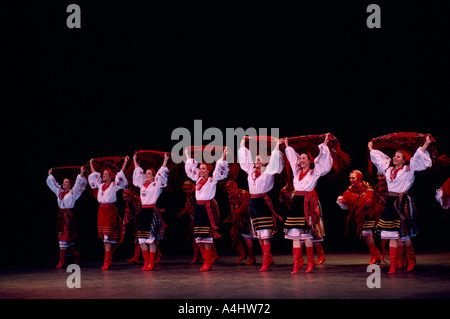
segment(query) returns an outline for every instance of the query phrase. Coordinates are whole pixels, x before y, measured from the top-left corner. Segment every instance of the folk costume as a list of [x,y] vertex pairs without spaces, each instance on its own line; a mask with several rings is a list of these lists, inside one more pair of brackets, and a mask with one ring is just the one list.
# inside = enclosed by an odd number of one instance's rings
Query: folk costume
[[[305,240],[316,241],[322,241],[325,234],[322,212],[318,196],[314,189],[319,178],[325,175],[332,169],[333,163],[333,159],[330,153],[328,146],[323,144],[318,145],[319,151],[319,155],[314,159],[309,152],[307,154],[310,162],[315,167],[304,170],[298,165],[298,160],[300,156],[291,146],[286,146],[285,153],[293,173],[293,185],[295,192],[285,222],[285,238],[291,240],[300,242],[300,248],[293,244],[293,250],[294,268],[292,273],[297,273],[300,268],[303,264],[302,251],[302,244]],[[308,264],[306,272],[311,272],[315,264],[313,246],[306,245]],[[322,250],[323,260],[325,259]]]
[[77,237],[77,233],[74,227],[74,214],[73,209],[77,200],[81,195],[87,186],[87,181],[85,177],[78,174],[76,180],[71,190],[65,191],[56,180],[52,174],[49,174],[46,181],[48,186],[56,195],[59,209],[57,217],[57,237],[59,242],[60,252],[59,262],[55,268],[62,268],[66,263],[66,254],[69,247],[74,257],[74,263],[77,264],[79,253],[75,249],[73,245]]
[[[195,240],[199,245],[204,262],[203,266],[199,269],[202,271],[209,271],[213,262],[212,255],[211,244],[213,244],[215,238],[221,237],[218,231],[218,226],[220,217],[215,205],[211,204],[216,192],[216,187],[218,182],[226,178],[228,174],[229,168],[227,161],[221,158],[216,163],[212,176],[204,177],[200,177],[198,163],[192,158],[188,158],[185,164],[185,170],[188,177],[196,183],[195,188],[196,205],[194,211],[194,236]],[[212,171],[212,166],[209,164],[208,170]]]
[[133,173],[133,184],[140,189],[140,195],[142,206],[141,210],[137,215],[137,235],[139,244],[144,245],[148,245],[155,244],[155,251],[144,249],[142,249],[143,255],[145,262],[144,266],[141,270],[153,270],[155,265],[156,251],[156,244],[164,238],[164,229],[165,224],[161,215],[161,210],[155,205],[158,199],[163,190],[163,188],[167,186],[169,170],[166,166],[161,166],[154,178],[154,181],[150,183],[145,183],[145,175],[143,170],[140,166],[136,166]]
[[248,183],[250,195],[250,212],[252,229],[255,237],[259,239],[263,253],[263,263],[260,271],[265,271],[269,270],[270,266],[273,262],[273,258],[271,254],[271,245],[269,240],[276,234],[276,219],[282,219],[275,211],[272,201],[268,194],[274,185],[274,178],[275,174],[279,174],[283,171],[284,163],[282,154],[277,147],[273,150],[266,166],[264,170],[256,167],[252,158],[251,151],[241,143],[241,147],[238,151],[238,157],[240,166],[248,175]]
[[[386,200],[386,206],[380,217],[377,228],[381,231],[381,239],[391,239],[389,248],[390,262],[390,268],[389,273],[395,273],[397,268],[398,248],[396,244],[392,244],[392,240],[408,241],[412,237],[417,235],[418,231],[416,220],[417,216],[417,211],[413,200],[408,191],[412,186],[415,178],[415,172],[424,170],[432,166],[432,161],[428,151],[424,151],[419,146],[412,157],[405,151],[401,151],[405,160],[405,164],[397,168],[391,166],[391,158],[381,151],[374,149],[370,150],[370,159],[377,168],[379,172],[385,174],[388,191],[388,196]],[[406,246],[406,250],[408,262],[408,271],[413,270],[415,263],[415,256],[412,244]]]
[[[201,252],[199,246],[196,242],[194,236],[194,224],[193,226],[194,219],[196,202],[195,193],[195,185],[189,180],[185,181],[182,187],[183,192],[186,193],[186,200],[184,208],[178,213],[177,218],[178,219],[182,220],[182,222],[189,223],[189,231],[185,243],[192,243],[194,257],[188,264],[193,264],[201,259]],[[214,243],[212,243],[211,246],[212,262],[218,261],[218,257]],[[212,199],[211,202],[212,210],[216,212],[220,216],[219,208],[217,203],[215,199]]]
[[372,187],[366,182],[363,179],[362,173],[358,171],[354,171],[350,174],[355,174],[357,179],[359,182],[348,187],[342,196],[338,196],[337,203],[341,209],[348,210],[346,233],[348,233],[348,227],[350,222],[355,222],[357,225],[357,232],[360,237],[363,237],[368,245],[371,258],[369,264],[381,263],[381,255],[375,244],[374,235],[377,218]]
[[88,177],[88,181],[92,189],[98,189],[97,198],[99,205],[100,203],[97,218],[98,236],[104,242],[105,248],[105,255],[104,264],[101,270],[105,270],[109,269],[113,262],[113,254],[114,250],[106,248],[120,243],[123,238],[121,235],[122,224],[121,226],[121,219],[115,204],[117,201],[117,191],[128,189],[128,182],[124,172],[121,169],[115,176],[111,168],[106,168],[109,172],[111,176],[111,183],[107,184],[103,181],[102,176],[98,171],[93,171]]

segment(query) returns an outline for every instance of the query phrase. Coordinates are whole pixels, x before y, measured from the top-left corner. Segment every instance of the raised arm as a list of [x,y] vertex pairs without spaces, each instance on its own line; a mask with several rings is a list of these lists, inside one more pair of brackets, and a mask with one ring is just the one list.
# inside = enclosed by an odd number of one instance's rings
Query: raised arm
[[96,173],[96,171],[94,167],[93,162],[94,159],[92,157],[89,162],[90,164],[91,173]]
[[385,174],[385,172],[389,167],[391,160],[387,155],[382,152],[378,150],[374,150],[373,147],[373,143],[371,140],[368,144],[368,148],[370,152],[370,158],[373,163],[377,168],[379,172]]
[[230,152],[228,148],[229,147],[226,147],[223,153],[222,158],[217,161],[215,168],[213,172],[213,176],[212,176],[214,181],[218,181],[224,179],[228,176],[229,168],[228,162],[226,161],[226,157]]
[[269,162],[264,173],[274,175],[272,174],[277,174],[281,173],[284,167],[284,163],[283,159],[282,154],[279,150],[280,140],[277,140],[276,146],[272,152]]
[[333,159],[330,152],[328,145],[327,147],[328,139],[328,133],[325,139],[324,143],[319,145],[319,155],[315,158],[314,165],[314,174],[322,176],[326,175],[332,169],[333,163]]
[[85,177],[84,176],[85,172],[85,168],[83,166],[80,168],[80,172],[76,179],[75,183],[72,189],[73,192],[76,199],[78,199],[81,195],[85,189],[87,185],[87,181]]
[[245,147],[245,136],[241,141],[239,150],[238,151],[238,159],[240,166],[245,172],[249,174],[254,164],[251,157],[251,154],[250,150]]
[[198,171],[197,162],[195,162],[194,158],[193,160],[190,156],[188,148],[186,146],[185,150],[186,160],[187,158],[185,165],[185,171],[188,177],[195,182],[198,180]]
[[429,135],[427,135],[426,140],[423,146],[419,148],[418,149],[413,156],[410,161],[410,166],[411,170],[416,171],[422,171],[432,166],[432,161],[430,155],[427,150],[428,147],[431,142]]
[[46,182],[49,188],[57,195],[59,195],[59,194],[62,189],[61,187],[52,174],[53,168],[51,168],[48,172],[48,176]]
[[163,164],[162,165],[158,171],[155,177],[155,182],[157,187],[159,188],[163,188],[167,186],[168,185],[168,181],[169,169],[167,168],[167,164],[168,160],[170,157],[170,153],[165,153],[164,160]]

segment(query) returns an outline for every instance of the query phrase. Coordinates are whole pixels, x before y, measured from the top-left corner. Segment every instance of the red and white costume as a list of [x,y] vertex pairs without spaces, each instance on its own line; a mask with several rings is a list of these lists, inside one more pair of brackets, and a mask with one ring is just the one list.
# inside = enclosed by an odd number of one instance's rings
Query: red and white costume
[[250,202],[251,212],[252,227],[254,230],[255,236],[259,239],[268,239],[273,237],[275,232],[273,209],[267,202],[268,195],[266,194],[274,187],[274,175],[282,172],[284,165],[282,154],[279,150],[273,150],[268,163],[263,172],[255,167],[250,150],[245,147],[241,147],[238,151],[238,158],[240,166],[248,175],[248,185],[251,196],[251,204]]
[[[301,204],[297,206],[296,201],[301,197],[316,197],[318,204],[318,198],[314,190],[318,180],[322,176],[326,175],[333,168],[333,159],[330,153],[329,147],[322,143],[318,146],[320,153],[314,160],[314,168],[309,170],[304,174],[297,163],[300,156],[292,147],[286,147],[285,152],[287,158],[291,166],[293,173],[293,184],[295,191],[289,214],[285,222],[285,238],[295,240],[315,239],[321,241],[324,233],[323,222],[320,215],[318,218],[313,218],[316,212],[305,212],[303,203],[305,199],[301,198]],[[321,232],[316,230],[321,228]]]
[[128,182],[125,175],[122,171],[119,171],[112,182],[108,186],[103,182],[101,174],[97,172],[91,173],[87,178],[92,189],[98,189],[97,199],[100,204],[97,221],[98,223],[98,233],[100,238],[106,243],[118,243],[120,238],[120,218],[115,204],[117,201],[117,192],[120,190],[124,190],[128,188]]
[[73,214],[72,210],[74,207],[77,200],[86,188],[87,182],[86,178],[79,175],[77,177],[74,185],[72,189],[66,192],[63,189],[53,176],[54,175],[49,175],[46,181],[47,185],[56,195],[59,209],[57,225],[57,232],[60,248],[65,249],[72,245],[77,235],[75,230],[73,227]]
[[195,197],[197,202],[194,212],[194,236],[197,243],[212,243],[214,238],[218,236],[217,231],[218,216],[214,216],[213,206],[210,202],[215,196],[217,183],[228,176],[229,168],[228,162],[220,158],[216,163],[212,176],[206,178],[199,177],[199,171],[198,164],[194,159],[190,158],[185,162],[185,170],[188,177],[196,183]]
[[[158,234],[155,234],[154,231],[162,234],[162,219],[156,206],[156,203],[163,190],[168,184],[168,179],[169,169],[162,166],[158,171],[152,183],[144,183],[145,178],[145,174],[142,168],[138,166],[135,169],[133,173],[133,184],[140,189],[140,195],[142,206],[142,211],[137,215],[138,225],[138,240],[140,244],[143,243],[150,244],[161,239]],[[140,218],[140,214],[149,214],[144,218]],[[152,225],[158,225],[157,229],[153,229]]]

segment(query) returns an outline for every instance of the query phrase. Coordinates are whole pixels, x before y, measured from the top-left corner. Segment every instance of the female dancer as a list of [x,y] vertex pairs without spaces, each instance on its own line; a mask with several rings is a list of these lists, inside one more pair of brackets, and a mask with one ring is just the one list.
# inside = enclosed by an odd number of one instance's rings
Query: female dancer
[[370,158],[379,171],[385,175],[388,191],[388,197],[386,201],[386,207],[379,220],[378,227],[381,231],[381,238],[390,240],[389,244],[390,266],[389,274],[395,273],[398,266],[397,261],[398,248],[400,239],[400,245],[405,245],[408,264],[407,271],[413,270],[415,263],[415,255],[410,237],[417,235],[416,216],[416,209],[412,197],[407,193],[414,181],[414,173],[431,167],[432,163],[429,153],[426,151],[431,141],[427,134],[426,140],[423,146],[419,147],[412,158],[404,150],[397,150],[392,160],[386,155],[380,151],[373,149],[373,145],[372,141],[368,143],[368,148],[370,152]]
[[314,260],[313,239],[322,239],[322,235],[317,230],[322,228],[320,213],[320,205],[318,200],[318,196],[314,189],[319,178],[329,172],[333,165],[333,159],[328,148],[329,134],[326,134],[323,143],[318,146],[320,153],[315,159],[308,153],[297,154],[295,150],[290,146],[287,138],[283,140],[286,146],[285,153],[293,171],[293,183],[295,190],[295,195],[292,200],[291,207],[285,222],[285,238],[293,240],[293,249],[294,267],[292,273],[297,273],[300,268],[303,264],[302,251],[302,242],[305,243],[307,254],[307,268],[305,272],[308,273],[312,271],[315,264]]
[[120,170],[115,177],[110,169],[105,169],[102,174],[96,171],[93,164],[93,159],[90,160],[91,173],[88,178],[89,183],[92,189],[98,189],[97,199],[100,204],[97,218],[99,238],[103,240],[104,244],[105,252],[104,264],[101,269],[105,270],[109,269],[113,262],[113,246],[119,242],[120,236],[120,217],[114,203],[118,200],[116,194],[119,190],[125,190],[128,186],[128,182],[124,173],[127,164],[130,159],[128,155],[125,159],[121,170]]
[[222,157],[217,162],[211,177],[212,166],[205,163],[198,164],[195,160],[190,157],[188,148],[186,148],[185,153],[187,160],[185,164],[185,170],[188,177],[196,183],[195,190],[196,203],[194,211],[194,234],[195,240],[199,247],[205,264],[199,269],[202,271],[207,271],[211,270],[212,262],[212,246],[214,238],[219,238],[220,236],[217,231],[218,216],[215,216],[211,202],[215,195],[217,182],[226,178],[228,174],[229,169],[226,157],[229,152],[228,147],[224,151]]
[[52,175],[53,169],[48,170],[47,186],[56,194],[59,210],[57,220],[57,234],[59,242],[60,252],[59,262],[55,268],[62,268],[66,263],[66,253],[68,248],[72,248],[72,253],[75,259],[73,263],[77,264],[79,254],[73,246],[77,235],[73,223],[73,209],[77,200],[85,189],[87,184],[86,178],[84,176],[85,170],[82,166],[79,174],[74,185],[72,179],[65,178],[61,187]]
[[163,231],[161,219],[155,203],[162,192],[163,188],[167,186],[168,180],[168,175],[169,171],[167,167],[167,162],[170,157],[170,153],[165,153],[163,164],[156,174],[153,169],[147,169],[145,173],[138,163],[136,153],[133,158],[135,168],[133,174],[133,184],[140,189],[140,196],[142,205],[142,209],[137,215],[137,235],[144,259],[145,263],[141,270],[149,271],[153,270],[155,263],[155,259],[158,242],[163,239]]
[[279,150],[280,141],[278,139],[275,147],[272,152],[269,160],[264,156],[260,155],[256,156],[255,161],[253,162],[250,150],[245,147],[245,138],[243,138],[238,153],[238,157],[240,166],[248,175],[249,192],[251,196],[250,205],[251,222],[254,230],[255,237],[258,238],[263,252],[263,261],[262,266],[259,271],[266,271],[270,270],[270,266],[273,262],[271,251],[271,238],[276,234],[275,216],[279,217],[274,211],[272,202],[267,193],[273,188],[274,182],[274,175],[283,172],[284,164],[281,152]]
[[369,248],[371,258],[369,264],[381,263],[381,255],[375,244],[374,238],[375,226],[375,222],[377,219],[376,213],[374,205],[373,190],[369,184],[363,180],[363,175],[359,170],[355,170],[350,173],[349,179],[351,184],[341,197],[340,195],[337,200],[337,204],[344,210],[348,210],[349,214],[347,218],[347,228],[350,221],[353,220],[357,222],[357,232],[365,241]]

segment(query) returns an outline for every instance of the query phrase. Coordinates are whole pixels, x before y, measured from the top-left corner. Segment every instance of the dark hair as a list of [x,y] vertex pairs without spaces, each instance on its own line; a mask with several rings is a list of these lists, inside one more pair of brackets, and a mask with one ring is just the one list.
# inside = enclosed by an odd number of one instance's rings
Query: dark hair
[[69,177],[65,177],[64,179],[63,177],[63,182],[65,179],[69,180],[70,183],[72,187],[74,186],[74,182],[73,178]]
[[310,162],[310,169],[314,169],[315,165],[314,161],[314,157],[312,157],[312,155],[308,152],[301,152],[299,155],[301,156],[303,154],[307,155],[308,158]]

